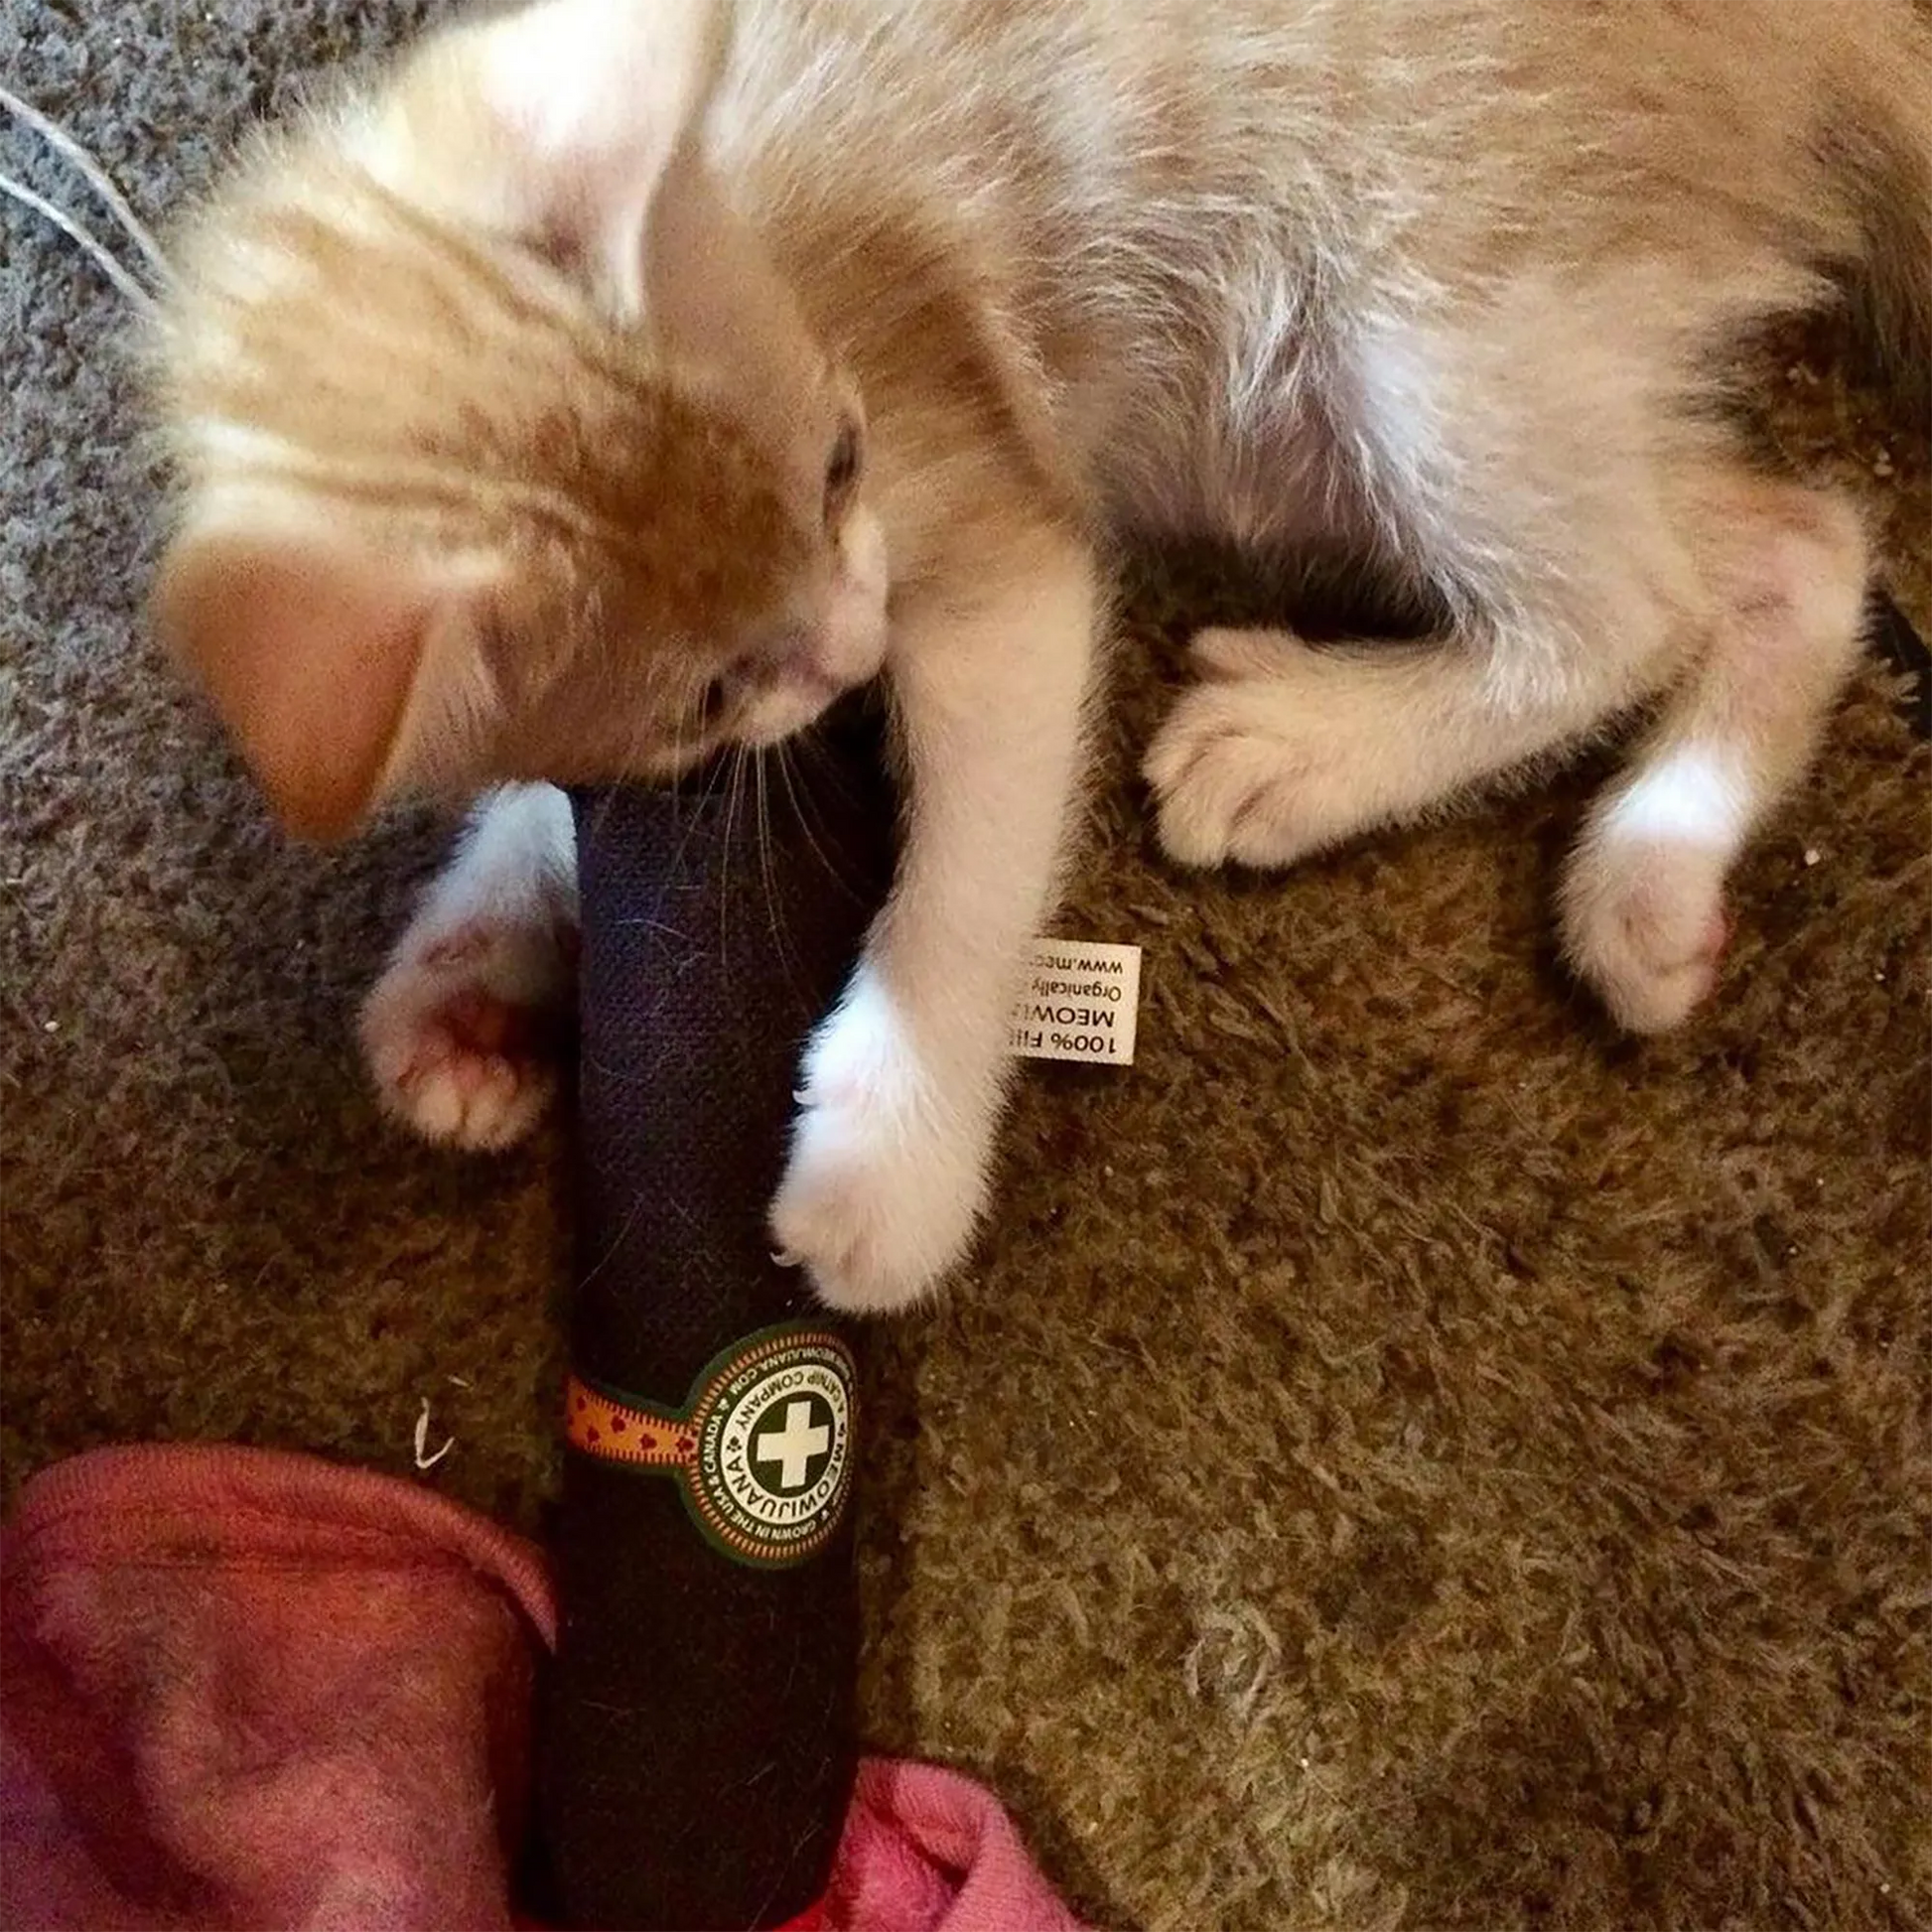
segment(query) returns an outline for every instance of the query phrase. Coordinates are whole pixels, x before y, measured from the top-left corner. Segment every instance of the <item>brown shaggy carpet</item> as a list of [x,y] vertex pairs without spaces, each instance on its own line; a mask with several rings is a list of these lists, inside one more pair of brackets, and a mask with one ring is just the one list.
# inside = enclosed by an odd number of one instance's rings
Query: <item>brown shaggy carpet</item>
[[[1932,1923],[1932,1089],[1928,1085],[1929,771],[1875,663],[1835,728],[1825,761],[1739,879],[1739,934],[1717,1007],[1678,1040],[1619,1042],[1554,969],[1547,914],[1554,858],[1576,820],[1582,777],[1267,882],[1175,877],[1154,862],[1129,760],[1172,671],[1175,616],[1218,595],[1166,577],[1139,598],[1118,755],[1066,930],[1148,947],[1142,1062],[1128,1074],[1027,1073],[998,1229],[944,1308],[877,1338],[866,1498],[866,1735],[987,1776],[1072,1899],[1121,1929],[1910,1929]],[[553,1484],[560,1246],[554,1146],[492,1163],[438,1158],[384,1128],[359,1084],[345,1022],[439,835],[419,818],[328,856],[286,847],[138,630],[155,495],[113,350],[117,303],[67,247],[12,213],[0,220],[7,397],[0,571],[0,1107],[4,1107],[4,1443],[7,1488],[55,1456],[121,1438],[242,1438],[407,1470],[420,1402],[457,1446],[428,1481],[533,1529]],[[222,145],[307,70],[397,38],[424,9],[364,0],[0,0],[0,71],[94,143],[153,212],[205,176]],[[1898,595],[1924,630],[1932,614],[1926,445],[1825,374],[1814,343],[1766,365],[1787,446],[1868,485]]]

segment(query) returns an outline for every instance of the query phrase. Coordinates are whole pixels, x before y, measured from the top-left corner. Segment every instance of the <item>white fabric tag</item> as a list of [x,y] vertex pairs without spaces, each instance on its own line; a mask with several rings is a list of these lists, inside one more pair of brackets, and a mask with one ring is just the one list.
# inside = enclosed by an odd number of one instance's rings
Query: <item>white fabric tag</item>
[[1140,946],[1052,938],[1035,940],[1025,985],[1012,1011],[1011,1051],[1021,1057],[1120,1065],[1134,1062],[1142,953]]

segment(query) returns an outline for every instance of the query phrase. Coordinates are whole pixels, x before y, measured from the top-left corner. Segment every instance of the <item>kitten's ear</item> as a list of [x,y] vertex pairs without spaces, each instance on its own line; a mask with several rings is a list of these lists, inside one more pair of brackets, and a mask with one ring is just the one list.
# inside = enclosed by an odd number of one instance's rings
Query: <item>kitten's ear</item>
[[442,687],[476,675],[476,587],[437,582],[430,571],[346,556],[309,541],[218,530],[186,532],[168,552],[153,595],[150,615],[162,640],[202,683],[286,828],[301,838],[332,839],[352,831],[409,763],[433,712],[449,713]]
[[515,146],[519,191],[530,203],[524,216],[555,244],[591,259],[608,276],[621,308],[633,315],[641,305],[645,246],[651,204],[674,155],[703,110],[722,65],[730,26],[725,0],[542,0],[480,30],[483,97]]

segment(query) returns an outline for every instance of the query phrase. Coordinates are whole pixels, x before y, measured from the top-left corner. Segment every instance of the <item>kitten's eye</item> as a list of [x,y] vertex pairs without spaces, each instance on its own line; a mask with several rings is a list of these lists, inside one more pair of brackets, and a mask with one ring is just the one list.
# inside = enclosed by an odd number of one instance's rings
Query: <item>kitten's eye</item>
[[850,502],[859,479],[862,461],[861,437],[857,423],[848,417],[842,424],[828,459],[825,481],[824,516],[828,529],[835,524]]

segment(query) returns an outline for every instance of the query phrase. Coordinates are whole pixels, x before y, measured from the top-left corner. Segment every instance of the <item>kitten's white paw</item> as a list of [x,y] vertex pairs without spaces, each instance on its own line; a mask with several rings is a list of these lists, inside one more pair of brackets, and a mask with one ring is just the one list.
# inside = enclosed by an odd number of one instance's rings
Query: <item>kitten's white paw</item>
[[383,1108],[429,1140],[481,1151],[501,1150],[526,1137],[556,1094],[570,977],[570,930],[540,916],[482,913],[450,923],[429,915],[412,925],[361,1009],[360,1035],[369,1070]]
[[1343,765],[1313,731],[1284,678],[1282,653],[1299,647],[1285,642],[1265,666],[1249,633],[1203,631],[1193,650],[1205,680],[1182,695],[1156,735],[1142,766],[1157,799],[1159,839],[1170,856],[1183,864],[1208,866],[1231,861],[1255,867],[1284,867],[1348,834],[1359,823],[1360,809],[1348,795]]
[[903,1307],[930,1293],[967,1250],[983,1198],[988,1131],[959,1095],[949,1095],[921,1057],[901,1016],[871,975],[862,969],[843,1002],[820,1031],[805,1055],[804,1082],[788,1167],[771,1211],[770,1230],[782,1257],[807,1269],[819,1298],[834,1308],[856,1312],[884,1312]]
[[1568,956],[1622,1028],[1641,1034],[1662,1033],[1682,1024],[1715,987],[1729,928],[1724,905],[1722,861],[1712,852],[1694,846],[1607,838],[1585,846],[1573,858],[1563,888],[1563,937]]

